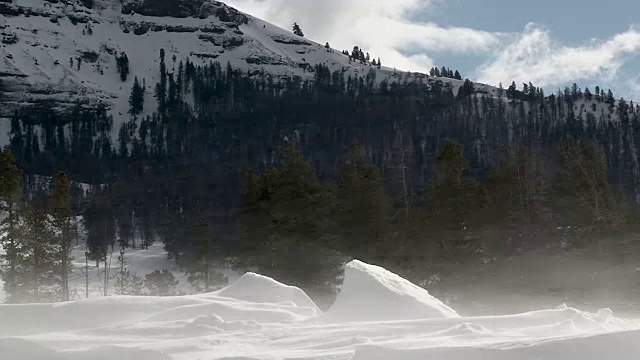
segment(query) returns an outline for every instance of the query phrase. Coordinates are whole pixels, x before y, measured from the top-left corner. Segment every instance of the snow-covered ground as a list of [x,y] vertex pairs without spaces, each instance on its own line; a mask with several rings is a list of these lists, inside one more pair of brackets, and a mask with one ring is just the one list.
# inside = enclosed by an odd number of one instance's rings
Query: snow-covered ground
[[[195,289],[188,283],[186,275],[179,269],[174,259],[169,259],[161,243],[157,243],[150,246],[148,250],[138,249],[127,249],[125,253],[126,269],[132,273],[144,278],[145,275],[157,270],[170,270],[178,281],[177,290],[184,294],[193,294]],[[73,299],[83,299],[87,297],[86,286],[87,279],[85,275],[86,268],[85,247],[81,238],[80,244],[74,247],[72,252],[73,264],[70,280],[71,295]],[[88,297],[98,297],[104,294],[104,265],[103,261],[97,267],[95,261],[89,261],[89,292]],[[109,280],[108,289],[109,294],[115,295],[115,277],[118,272],[118,260],[119,252],[117,247],[110,256],[110,268],[108,276]],[[219,269],[229,281],[235,281],[239,275],[229,269]],[[2,280],[0,278],[0,303],[4,303],[5,295]]]
[[96,298],[63,304],[43,305],[0,306],[0,352],[2,360],[89,359],[149,360],[178,359],[186,360],[205,359],[349,359],[366,360],[387,359],[505,360],[564,359],[568,360],[609,359],[619,360],[636,359],[640,349],[640,321],[617,318],[607,309],[589,313],[564,306],[552,309],[507,316],[462,317],[424,290],[381,268],[355,261],[346,266],[344,286],[335,304],[323,313],[303,291],[256,274],[248,273],[226,288],[210,294],[160,298],[140,297],[118,297]]

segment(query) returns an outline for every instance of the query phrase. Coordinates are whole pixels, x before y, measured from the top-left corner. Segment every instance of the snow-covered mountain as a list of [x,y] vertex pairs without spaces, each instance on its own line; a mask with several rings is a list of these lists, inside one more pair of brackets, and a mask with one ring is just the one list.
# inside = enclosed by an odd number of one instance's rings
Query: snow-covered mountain
[[[423,74],[401,72],[389,67],[378,67],[351,60],[339,50],[331,49],[237,10],[217,0],[0,0],[0,33],[2,37],[0,51],[0,143],[7,143],[8,118],[16,109],[44,104],[59,109],[76,105],[95,106],[101,103],[109,106],[116,122],[115,131],[119,128],[118,124],[127,118],[128,100],[134,77],[145,80],[147,103],[154,103],[152,88],[159,78],[159,54],[161,49],[165,50],[169,71],[174,70],[180,61],[188,59],[196,65],[217,61],[252,74],[267,73],[282,80],[287,77],[313,78],[315,64],[326,64],[332,71],[340,70],[347,75],[365,75],[371,71],[376,71],[376,81],[403,81],[433,82],[437,79]],[[597,119],[607,118],[605,104],[598,103],[594,111],[594,104],[576,104],[576,112],[593,112]],[[123,53],[129,58],[130,75],[125,82],[120,80],[115,58]],[[495,96],[500,90],[491,86],[475,84],[475,92]],[[436,78],[452,88],[455,95],[464,81],[446,78]]]
[[[127,1],[122,4],[120,0],[1,0],[0,5],[0,27],[2,38],[0,50],[0,79],[3,83],[0,116],[7,117],[16,109],[51,102],[55,108],[64,108],[79,103],[88,106],[104,103],[111,107],[115,119],[126,114],[128,99],[134,76],[146,80],[148,102],[152,100],[152,86],[158,81],[159,49],[165,49],[168,69],[176,68],[179,61],[188,59],[197,65],[214,60],[252,74],[266,72],[277,77],[291,77],[312,78],[315,64],[324,63],[334,71],[339,69],[348,74],[365,74],[373,68],[378,74],[377,79],[405,79],[408,74],[353,61],[341,52],[303,38],[216,1],[193,0],[169,2],[145,0]],[[118,74],[115,57],[124,52],[129,60],[130,76],[123,83]],[[409,76],[429,79],[426,75],[413,74]],[[458,86],[463,82],[446,79]]]

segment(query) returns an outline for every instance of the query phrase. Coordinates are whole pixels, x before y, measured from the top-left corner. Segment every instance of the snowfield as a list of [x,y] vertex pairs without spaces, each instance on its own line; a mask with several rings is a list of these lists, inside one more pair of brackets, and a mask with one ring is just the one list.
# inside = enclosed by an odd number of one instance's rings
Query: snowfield
[[323,314],[303,291],[257,274],[247,273],[226,288],[209,294],[174,297],[117,297],[99,298],[60,304],[0,305],[0,356],[3,360],[112,359],[124,360],[205,359],[313,359],[402,360],[419,359],[474,360],[611,359],[616,360],[637,359],[640,348],[640,321],[617,318],[607,308],[591,314],[564,306],[553,309],[506,316],[462,317],[424,290],[382,268],[354,261],[346,265],[344,286],[334,305]]

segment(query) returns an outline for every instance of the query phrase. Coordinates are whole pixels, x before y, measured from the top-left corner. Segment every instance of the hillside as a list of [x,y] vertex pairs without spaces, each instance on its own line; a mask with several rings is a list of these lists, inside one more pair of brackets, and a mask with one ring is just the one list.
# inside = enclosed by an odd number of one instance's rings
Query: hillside
[[[188,59],[198,66],[214,60],[251,74],[269,73],[279,81],[293,77],[312,79],[315,64],[326,64],[332,71],[339,70],[348,75],[364,75],[372,69],[379,73],[378,81],[398,79],[402,75],[389,68],[378,69],[372,65],[349,60],[341,51],[330,49],[215,1],[196,1],[189,4],[203,4],[186,12],[163,10],[160,2],[146,1],[154,5],[147,8],[145,1],[138,5],[131,1],[122,6],[118,0],[97,1],[89,8],[81,1],[12,0],[0,3],[2,46],[0,50],[0,79],[3,85],[0,115],[7,117],[16,109],[49,103],[56,108],[71,107],[79,102],[88,108],[101,103],[108,104],[117,124],[127,117],[128,99],[134,76],[147,81],[147,101],[153,101],[153,85],[160,79],[157,70],[160,49],[166,49],[169,68],[175,70],[178,62]],[[115,57],[123,53],[127,54],[131,76],[125,81],[120,80]],[[144,14],[163,15],[168,16],[149,16]]]

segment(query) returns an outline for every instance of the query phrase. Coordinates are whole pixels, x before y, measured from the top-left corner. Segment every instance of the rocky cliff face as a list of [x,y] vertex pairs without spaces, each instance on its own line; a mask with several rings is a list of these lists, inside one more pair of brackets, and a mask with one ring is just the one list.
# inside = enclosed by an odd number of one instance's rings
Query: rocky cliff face
[[[147,85],[147,104],[154,102],[152,85],[158,81],[158,61],[160,49],[166,50],[170,72],[181,61],[188,59],[196,65],[209,63],[214,60],[249,73],[259,74],[269,73],[279,80],[294,78],[313,79],[313,65],[321,63],[350,75],[364,75],[372,69],[380,73],[377,81],[399,79],[401,74],[385,68],[377,69],[370,65],[351,62],[347,56],[243,13],[218,1],[200,0],[127,0],[122,3],[118,0],[3,0],[0,4],[0,79],[2,83],[0,103],[0,125],[0,143],[6,141],[7,117],[19,108],[45,106],[63,110],[78,104],[91,108],[103,103],[110,108],[115,120],[114,130],[127,116],[128,99],[134,76],[144,80]],[[116,64],[116,57],[124,53],[128,56],[130,75],[125,81],[121,81]]]

